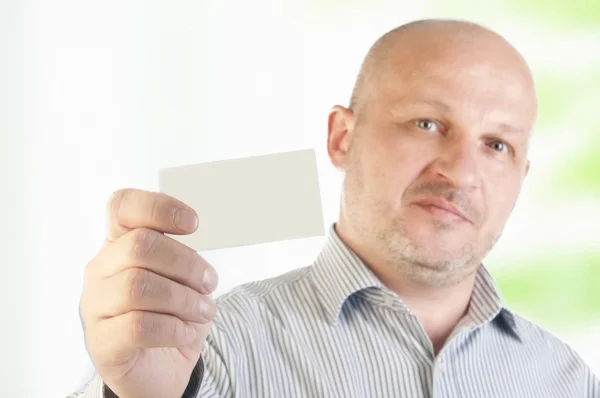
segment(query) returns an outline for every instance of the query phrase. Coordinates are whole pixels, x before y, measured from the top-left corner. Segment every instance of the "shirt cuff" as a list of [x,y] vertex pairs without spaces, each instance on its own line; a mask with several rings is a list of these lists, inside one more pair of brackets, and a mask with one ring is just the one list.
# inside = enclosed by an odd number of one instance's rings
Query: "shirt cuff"
[[[118,398],[114,392],[104,383],[98,373],[95,373],[93,379],[89,382],[81,396],[83,398]],[[197,398],[200,388],[201,382],[203,377],[204,369],[202,358],[200,358],[193,370],[188,384],[182,398]],[[75,396],[79,397],[81,392]]]
[[191,374],[190,381],[187,386],[182,398],[197,398],[200,388],[203,377],[204,370],[204,366],[203,361],[201,356]]
[[98,373],[95,373],[92,379],[86,384],[84,388],[73,394],[67,398],[105,398],[103,393],[104,389],[104,384]]

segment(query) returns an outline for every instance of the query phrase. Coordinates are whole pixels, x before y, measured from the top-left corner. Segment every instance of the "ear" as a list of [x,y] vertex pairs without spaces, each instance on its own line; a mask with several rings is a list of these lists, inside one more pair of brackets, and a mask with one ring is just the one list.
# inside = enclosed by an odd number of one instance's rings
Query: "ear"
[[343,171],[345,167],[346,157],[351,140],[355,125],[355,118],[352,111],[336,104],[329,113],[328,122],[328,131],[327,148],[329,157],[332,163],[338,170]]

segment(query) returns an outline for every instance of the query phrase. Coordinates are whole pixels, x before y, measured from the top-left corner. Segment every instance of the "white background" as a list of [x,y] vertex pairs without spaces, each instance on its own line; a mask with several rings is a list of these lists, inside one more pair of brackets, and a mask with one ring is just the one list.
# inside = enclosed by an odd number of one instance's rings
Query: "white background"
[[[54,397],[66,395],[81,386],[93,373],[83,342],[78,312],[83,267],[96,254],[105,235],[105,203],[111,191],[128,186],[157,191],[157,170],[164,167],[312,147],[317,151],[326,224],[336,219],[340,177],[329,164],[325,152],[326,118],[331,105],[347,103],[358,67],[369,46],[380,34],[411,19],[424,17],[418,5],[395,13],[389,11],[394,2],[381,1],[370,7],[349,6],[335,7],[329,2],[256,1],[55,1],[2,2],[0,11],[2,55],[0,64],[1,168],[3,186],[0,200],[2,254],[0,396]],[[218,294],[242,282],[272,276],[311,262],[323,239],[314,239],[205,253],[222,275]],[[547,54],[536,50],[536,39],[521,31],[489,22],[491,26],[519,39],[535,63],[547,60]],[[592,333],[566,337],[577,348],[590,348]],[[596,356],[586,349],[585,359],[600,369]],[[576,52],[578,59],[589,57],[589,46],[586,52]],[[515,225],[527,218],[516,214]],[[521,238],[513,243],[534,244]]]

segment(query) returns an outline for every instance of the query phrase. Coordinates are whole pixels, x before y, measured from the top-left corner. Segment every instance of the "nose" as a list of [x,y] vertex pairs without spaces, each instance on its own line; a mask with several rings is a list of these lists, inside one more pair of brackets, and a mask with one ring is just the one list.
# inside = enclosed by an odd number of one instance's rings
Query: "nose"
[[452,185],[458,188],[465,189],[472,189],[477,187],[479,183],[479,169],[477,153],[477,146],[473,139],[467,135],[463,136],[455,136],[451,137],[448,135],[441,144],[439,155],[432,165],[435,174],[445,179]]

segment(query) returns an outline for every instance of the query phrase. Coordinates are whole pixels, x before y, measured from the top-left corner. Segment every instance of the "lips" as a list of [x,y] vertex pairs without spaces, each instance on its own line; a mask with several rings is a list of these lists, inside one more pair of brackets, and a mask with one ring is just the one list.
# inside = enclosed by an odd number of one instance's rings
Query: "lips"
[[472,223],[469,217],[457,207],[451,203],[444,199],[439,197],[431,197],[415,202],[415,204],[425,208],[425,209],[430,211],[432,210],[437,212],[435,213],[439,213],[439,210],[449,213],[465,221]]

